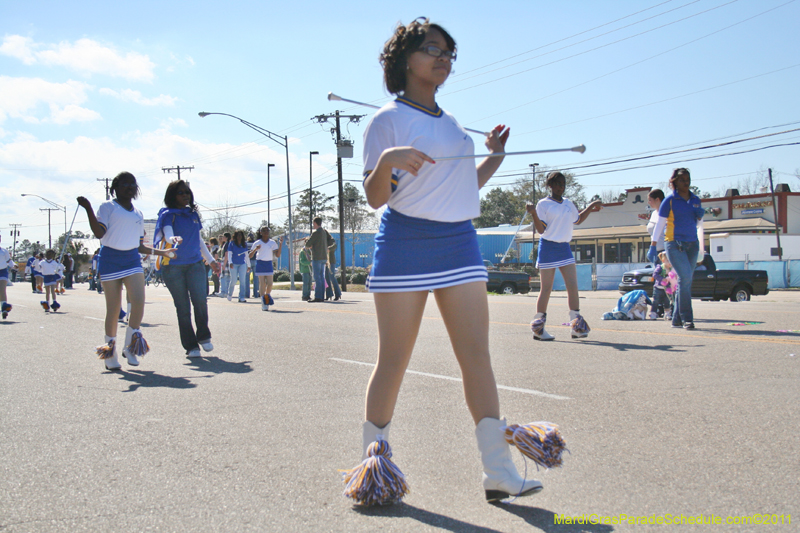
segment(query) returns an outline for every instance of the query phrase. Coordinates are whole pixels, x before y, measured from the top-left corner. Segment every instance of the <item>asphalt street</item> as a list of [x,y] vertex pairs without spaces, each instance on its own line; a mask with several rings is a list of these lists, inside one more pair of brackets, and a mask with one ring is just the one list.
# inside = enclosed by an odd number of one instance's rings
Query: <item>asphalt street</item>
[[[45,314],[26,282],[7,289],[14,310],[0,325],[0,531],[298,531],[608,532],[652,529],[658,526],[630,525],[627,517],[683,517],[685,525],[665,527],[677,531],[797,531],[800,520],[800,390],[800,292],[774,292],[744,303],[694,301],[697,331],[673,330],[666,321],[600,321],[620,296],[613,292],[581,293],[581,308],[593,330],[587,340],[570,340],[565,293],[556,293],[550,303],[548,330],[556,336],[555,342],[533,342],[530,329],[537,295],[489,296],[492,358],[504,417],[514,424],[545,420],[558,424],[569,449],[562,468],[540,473],[515,452],[518,468],[545,483],[541,494],[498,505],[485,504],[473,424],[465,405],[457,365],[433,297],[429,299],[417,344],[401,392],[390,439],[396,462],[406,475],[412,491],[402,504],[374,509],[356,509],[342,495],[341,469],[354,467],[359,459],[365,388],[377,350],[377,328],[371,295],[346,292],[343,301],[318,304],[302,303],[299,292],[275,291],[273,311],[261,312],[258,300],[209,299],[214,350],[201,359],[187,360],[179,342],[175,311],[166,287],[148,287],[143,332],[152,349],[139,367],[107,372],[93,350],[103,339],[104,298],[81,285],[60,298],[61,312]],[[610,523],[558,524],[561,517],[593,517]],[[700,516],[721,519],[724,524],[698,526],[687,522]],[[752,525],[761,514],[779,517],[779,525]]]

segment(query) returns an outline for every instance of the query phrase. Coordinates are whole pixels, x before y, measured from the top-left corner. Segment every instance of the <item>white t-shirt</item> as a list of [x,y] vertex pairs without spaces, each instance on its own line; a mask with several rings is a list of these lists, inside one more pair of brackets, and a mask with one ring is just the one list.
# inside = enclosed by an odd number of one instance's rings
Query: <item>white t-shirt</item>
[[269,239],[266,243],[260,239],[254,242],[251,248],[251,250],[259,248],[254,258],[260,261],[273,261],[273,250],[277,250],[279,247],[277,243],[273,240]]
[[545,231],[541,237],[552,242],[564,243],[572,241],[573,227],[578,219],[580,214],[576,206],[568,198],[562,198],[561,202],[556,201],[550,197],[546,197],[538,202],[536,208],[537,214],[540,219],[546,226]]
[[655,239],[653,233],[657,225],[659,218],[659,213],[658,208],[652,212],[651,216],[647,225],[647,230],[651,237],[651,240],[653,240],[657,243],[656,245],[657,251],[662,251],[665,249],[664,240],[665,234],[663,231]]
[[40,274],[41,274],[41,264],[44,260],[37,259],[33,262],[32,267],[32,269]]
[[0,269],[11,268],[16,265],[11,259],[9,252],[4,248],[0,247]]
[[105,228],[106,232],[100,241],[102,245],[119,250],[130,250],[138,247],[144,236],[143,214],[134,206],[132,211],[128,211],[112,199],[101,204],[97,211],[96,217],[99,223]]
[[[379,157],[386,148],[412,146],[433,158],[474,154],[474,143],[468,132],[460,125],[452,115],[440,108],[434,112],[401,97],[382,107],[372,118],[365,132],[363,153],[365,178],[376,167]],[[480,215],[480,203],[477,172],[474,159],[466,159],[442,161],[433,164],[425,162],[416,176],[402,170],[393,169],[393,191],[387,203],[388,207],[408,216],[444,222],[458,222],[475,218]]]
[[43,275],[54,275],[58,273],[59,269],[60,263],[54,259],[52,260],[45,260],[41,261],[40,266],[40,270]]

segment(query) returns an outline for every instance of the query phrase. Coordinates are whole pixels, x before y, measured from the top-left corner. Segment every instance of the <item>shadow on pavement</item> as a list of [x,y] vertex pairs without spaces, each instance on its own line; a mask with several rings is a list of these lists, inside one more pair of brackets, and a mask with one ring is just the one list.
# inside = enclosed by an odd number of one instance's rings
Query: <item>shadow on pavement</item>
[[254,370],[250,365],[251,361],[239,362],[230,362],[214,357],[206,357],[202,358],[193,358],[185,365],[194,370],[216,374],[228,373],[241,374],[252,372]]
[[410,518],[430,526],[440,529],[455,532],[496,533],[500,533],[500,530],[493,529],[475,525],[460,520],[436,513],[430,512],[401,502],[397,504],[385,506],[367,507],[354,506],[353,510],[363,515],[376,517],[399,518]]
[[551,511],[539,508],[522,506],[514,504],[509,504],[497,503],[495,506],[519,517],[523,519],[529,524],[537,528],[546,533],[552,532],[555,533],[609,533],[615,530],[612,525],[586,523],[588,524],[557,524],[556,519],[557,515]]
[[198,386],[186,378],[166,376],[157,374],[153,371],[140,371],[138,370],[132,371],[128,369],[114,372],[120,374],[120,380],[130,382],[129,388],[125,392],[132,392],[141,387],[162,387],[178,389],[190,389]]
[[[627,343],[618,343],[589,340],[581,340],[579,343],[597,346],[611,347],[619,351],[632,351],[636,350],[649,351],[654,350],[668,352],[686,352],[686,349],[677,347],[673,345],[652,345],[644,344],[640,345]],[[692,346],[692,348],[704,347],[696,344],[696,346]]]

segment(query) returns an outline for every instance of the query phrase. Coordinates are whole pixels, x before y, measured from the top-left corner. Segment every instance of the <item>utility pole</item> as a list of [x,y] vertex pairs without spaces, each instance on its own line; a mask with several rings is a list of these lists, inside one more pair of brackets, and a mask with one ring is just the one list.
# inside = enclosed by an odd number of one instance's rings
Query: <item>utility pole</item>
[[50,208],[40,208],[40,211],[48,211],[48,249],[52,248],[51,227],[51,216],[50,212],[55,210],[56,211],[60,211],[60,209]]
[[23,226],[20,224],[9,224],[12,228],[11,235],[13,237],[12,254],[12,258],[14,258],[15,254],[17,238],[18,237],[20,233],[18,232],[20,231],[15,228]]
[[313,207],[313,199],[312,195],[313,191],[313,183],[312,176],[313,178],[312,165],[312,155],[317,155],[320,153],[317,151],[310,151],[309,154],[309,214],[309,234],[313,232],[313,220],[314,216]]
[[110,199],[110,192],[109,179],[107,178],[97,178],[96,181],[101,182],[105,182],[106,200],[107,201],[111,200]]
[[777,240],[777,248],[771,248],[771,256],[778,256],[780,262],[782,259],[782,250],[780,240],[780,233],[775,195],[772,176],[772,170],[770,167],[768,171],[770,186],[772,201],[774,218],[775,228],[775,232]]
[[[353,143],[348,139],[342,139],[340,125],[340,119],[345,118],[352,123],[358,124],[365,115],[340,115],[340,111],[337,110],[334,115],[320,115],[313,118],[319,123],[327,123],[331,118],[335,118],[335,128],[331,129],[331,133],[335,136],[335,140],[337,148],[337,160],[339,203],[339,233],[341,272],[341,279],[340,283],[342,291],[346,292],[346,261],[344,225],[343,171],[342,158],[353,158]],[[354,246],[355,242],[350,245]]]
[[270,168],[275,166],[275,164],[269,163],[267,165],[267,193],[268,213],[268,217],[267,219],[268,225],[271,229],[270,216]]
[[187,170],[191,171],[194,167],[193,166],[189,167],[182,167],[179,165],[175,167],[162,167],[162,171],[166,173],[171,173],[171,171],[177,171],[178,181],[179,179],[180,182],[181,178],[180,174],[181,170]]

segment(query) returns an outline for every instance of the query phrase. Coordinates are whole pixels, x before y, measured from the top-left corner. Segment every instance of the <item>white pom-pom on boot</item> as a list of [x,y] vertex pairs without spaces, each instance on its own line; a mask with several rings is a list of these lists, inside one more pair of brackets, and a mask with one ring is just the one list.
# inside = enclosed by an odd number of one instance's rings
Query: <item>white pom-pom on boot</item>
[[533,332],[533,336],[534,340],[546,341],[550,341],[555,339],[555,337],[547,332],[544,328],[545,328],[546,318],[546,313],[537,313],[531,323],[531,327]]
[[384,440],[388,442],[391,422],[387,423],[384,428],[379,428],[367,420],[362,427],[362,441],[363,445],[362,456],[362,461],[367,458],[367,452],[370,444],[378,440]]
[[126,327],[125,341],[123,345],[122,354],[127,360],[129,365],[134,366],[139,366],[140,363],[137,355],[131,352],[130,347],[133,336],[135,330],[130,327]]
[[506,441],[504,431],[506,424],[505,419],[497,419],[488,417],[481,420],[478,424],[475,431],[483,465],[483,484],[487,501],[492,502],[515,496],[515,497],[532,495],[542,490],[543,486],[538,480],[530,479],[524,479],[519,475],[511,457],[510,447]]

